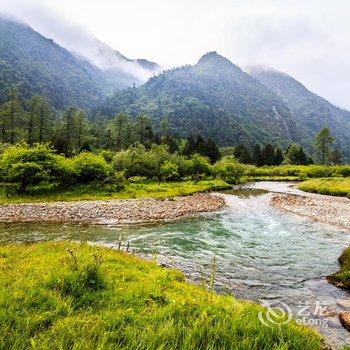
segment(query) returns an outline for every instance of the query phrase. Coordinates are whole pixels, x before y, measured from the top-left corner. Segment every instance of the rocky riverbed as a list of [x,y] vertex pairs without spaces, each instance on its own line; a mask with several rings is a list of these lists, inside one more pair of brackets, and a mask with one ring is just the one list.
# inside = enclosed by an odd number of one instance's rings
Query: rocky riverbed
[[222,208],[225,204],[224,198],[217,195],[204,193],[190,196],[162,199],[101,200],[93,201],[65,202],[15,204],[0,205],[0,221],[13,222],[36,222],[40,221],[63,222],[85,222],[97,224],[118,224],[122,225],[148,223],[163,221],[169,221],[189,217],[198,213],[215,211]]
[[285,211],[294,213],[308,218],[314,221],[323,223],[338,227],[346,230],[350,230],[350,199],[345,198],[311,194],[302,195],[296,194],[281,194],[277,195],[274,195],[271,200],[271,204],[276,207]]

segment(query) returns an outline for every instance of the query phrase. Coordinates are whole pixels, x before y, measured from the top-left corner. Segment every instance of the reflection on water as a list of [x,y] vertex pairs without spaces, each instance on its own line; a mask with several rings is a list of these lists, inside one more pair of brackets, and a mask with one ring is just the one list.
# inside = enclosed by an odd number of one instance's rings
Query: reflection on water
[[157,253],[159,259],[181,268],[193,279],[200,279],[202,274],[209,271],[211,258],[215,255],[217,268],[217,287],[228,289],[236,296],[261,302],[268,301],[273,304],[282,301],[290,306],[295,314],[300,311],[300,307],[309,303],[311,307],[319,303],[327,306],[327,313],[321,317],[327,320],[327,327],[320,327],[320,331],[327,336],[329,342],[338,346],[346,343],[350,344],[349,334],[340,325],[335,312],[346,307],[344,300],[349,299],[349,294],[327,283],[324,277],[338,269],[337,258],[349,242],[349,234],[308,222],[291,214],[284,214],[268,205],[271,194],[263,191],[252,196],[248,193],[224,194],[228,204],[225,210],[215,214],[206,214],[197,219],[174,223],[130,228],[121,228],[109,226],[72,225],[54,224],[0,224],[0,243],[29,242],[56,239],[66,239],[87,241],[116,247],[120,234],[124,242],[129,241],[131,248],[139,253],[150,255]]

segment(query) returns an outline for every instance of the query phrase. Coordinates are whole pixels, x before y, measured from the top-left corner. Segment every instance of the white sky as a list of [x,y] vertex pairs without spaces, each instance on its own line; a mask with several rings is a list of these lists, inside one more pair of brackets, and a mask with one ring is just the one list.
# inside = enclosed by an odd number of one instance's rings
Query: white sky
[[145,58],[155,61],[164,67],[170,67],[194,63],[207,51],[215,50],[242,67],[249,65],[267,65],[286,72],[305,84],[308,88],[333,102],[350,109],[350,0],[178,0],[13,0],[0,0],[0,11],[10,13],[23,19],[43,34],[63,44],[65,35],[74,37],[74,33],[82,28],[130,58]]

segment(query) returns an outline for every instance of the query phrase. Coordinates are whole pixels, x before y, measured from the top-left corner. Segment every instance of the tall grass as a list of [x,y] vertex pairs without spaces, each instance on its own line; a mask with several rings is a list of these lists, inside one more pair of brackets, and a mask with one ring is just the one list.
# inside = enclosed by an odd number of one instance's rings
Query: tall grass
[[69,187],[65,189],[52,185],[43,185],[30,188],[26,194],[18,195],[9,197],[0,191],[0,204],[15,203],[51,201],[67,201],[90,200],[142,198],[162,198],[186,195],[214,190],[219,190],[233,187],[220,179],[204,180],[198,181],[190,180],[167,182],[159,182],[148,180],[143,180],[139,179],[135,181],[126,182],[121,189],[116,190],[107,186],[100,186],[99,184],[77,185]]
[[[25,246],[13,246],[0,247],[0,349],[168,349],[193,349],[288,350],[313,350],[322,348],[322,339],[315,331],[292,323],[285,325],[266,327],[258,321],[258,312],[264,311],[263,307],[228,296],[220,296],[194,285],[187,284],[180,272],[159,267],[153,262],[143,261],[131,255],[105,248],[93,247],[87,245],[51,242]],[[72,252],[75,262],[67,248]]]
[[289,179],[300,180],[311,178],[343,177],[350,176],[350,165],[334,166],[312,165],[293,165],[273,166],[269,166],[257,167],[247,165],[249,166],[245,166],[244,175],[250,178],[256,179],[263,178],[261,179],[272,177],[279,178],[288,177]]
[[328,281],[334,284],[339,287],[347,289],[350,289],[350,247],[346,249],[345,249],[341,256],[340,256],[338,260],[340,264],[341,267],[339,271],[327,277]]
[[309,192],[318,193],[327,195],[340,196],[344,196],[350,198],[350,177],[346,178],[342,178],[324,179],[313,179],[303,182],[298,186],[301,190]]

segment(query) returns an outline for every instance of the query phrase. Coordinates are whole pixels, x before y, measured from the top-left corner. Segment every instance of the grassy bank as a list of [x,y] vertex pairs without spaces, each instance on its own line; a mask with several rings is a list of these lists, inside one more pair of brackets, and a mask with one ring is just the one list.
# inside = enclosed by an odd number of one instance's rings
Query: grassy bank
[[72,186],[66,189],[52,185],[43,185],[30,188],[25,194],[12,196],[9,197],[4,194],[0,195],[0,204],[35,202],[67,201],[90,200],[125,199],[134,198],[162,198],[186,195],[202,192],[218,190],[231,188],[231,186],[222,180],[218,179],[210,180],[195,181],[191,180],[183,181],[163,182],[149,181],[126,182],[122,187],[117,190],[113,187],[104,186],[100,187],[96,184],[80,185]]
[[327,278],[329,282],[339,287],[347,289],[350,289],[350,247],[346,249],[345,249],[341,256],[340,256],[338,260],[341,267],[340,266],[340,270],[336,273],[331,275]]
[[341,178],[323,179],[313,179],[303,182],[299,185],[299,189],[304,191],[323,194],[337,196],[346,196],[350,198],[350,177],[345,178]]
[[290,181],[301,180],[305,180],[311,178],[319,178],[342,177],[346,177],[350,176],[350,165],[336,166],[310,165],[292,165],[270,166],[257,167],[253,166],[246,165],[244,168],[244,175],[247,179],[256,181],[275,180],[281,181],[282,180]]
[[299,326],[292,322],[286,325],[268,327],[261,324],[257,315],[264,308],[251,303],[237,300],[229,296],[219,296],[200,287],[185,283],[181,272],[158,267],[155,263],[143,261],[133,256],[109,249],[69,243],[42,243],[37,245],[0,247],[0,349],[7,349],[171,349],[259,349],[308,350],[321,348],[322,340],[313,330]]

